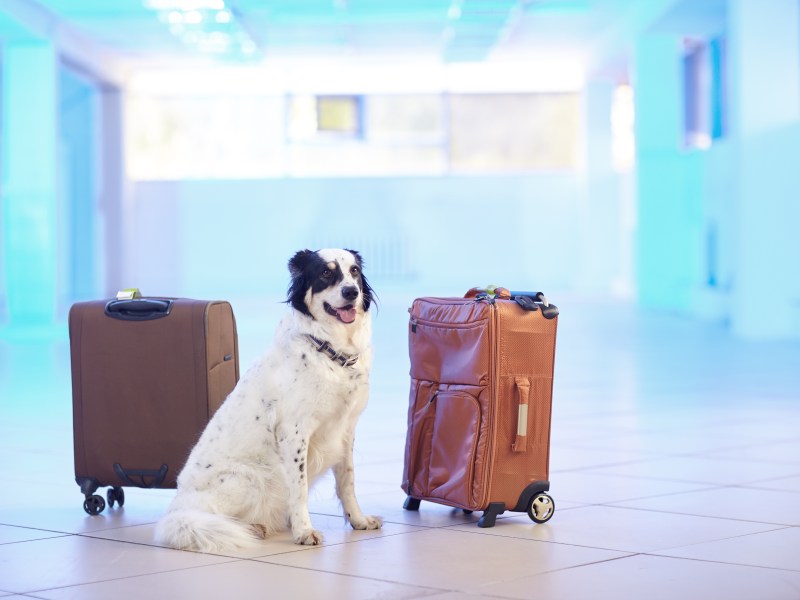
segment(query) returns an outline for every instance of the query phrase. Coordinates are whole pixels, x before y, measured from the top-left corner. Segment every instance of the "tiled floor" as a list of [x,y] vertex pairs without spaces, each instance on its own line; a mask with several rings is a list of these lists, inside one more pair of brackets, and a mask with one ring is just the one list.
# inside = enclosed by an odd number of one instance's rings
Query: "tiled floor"
[[[535,525],[524,515],[506,512],[493,529],[477,528],[477,516],[424,502],[419,513],[403,511],[400,488],[407,399],[406,298],[386,296],[375,322],[376,359],[371,403],[360,423],[357,439],[357,488],[363,508],[386,518],[382,531],[354,532],[341,519],[330,479],[322,480],[312,493],[312,518],[327,538],[324,547],[296,547],[285,533],[268,540],[257,550],[220,556],[161,549],[152,541],[153,525],[173,493],[128,489],[126,505],[89,518],[82,509],[82,497],[73,480],[69,359],[64,327],[55,332],[0,331],[0,596],[54,599],[307,598],[418,598],[657,599],[800,599],[800,344],[743,342],[731,339],[723,328],[671,316],[643,314],[629,307],[570,298],[562,299],[557,357],[550,478],[557,511],[549,524]],[[281,306],[235,301],[244,367],[259,352]]]

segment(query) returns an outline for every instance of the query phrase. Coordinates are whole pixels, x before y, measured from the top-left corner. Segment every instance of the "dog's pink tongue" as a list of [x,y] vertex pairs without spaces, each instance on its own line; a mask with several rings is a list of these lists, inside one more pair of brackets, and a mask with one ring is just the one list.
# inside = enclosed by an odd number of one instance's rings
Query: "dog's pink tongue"
[[345,323],[351,323],[355,321],[356,317],[356,308],[337,308],[336,311],[340,319]]

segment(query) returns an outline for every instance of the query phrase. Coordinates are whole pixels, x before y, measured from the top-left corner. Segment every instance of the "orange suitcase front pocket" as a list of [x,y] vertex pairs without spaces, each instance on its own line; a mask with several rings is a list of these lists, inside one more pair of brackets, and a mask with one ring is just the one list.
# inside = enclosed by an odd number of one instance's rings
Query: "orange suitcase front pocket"
[[435,497],[464,506],[473,506],[472,489],[475,459],[480,423],[480,405],[475,397],[465,391],[444,391],[440,390],[433,401],[435,411],[433,420],[428,481],[428,496]]

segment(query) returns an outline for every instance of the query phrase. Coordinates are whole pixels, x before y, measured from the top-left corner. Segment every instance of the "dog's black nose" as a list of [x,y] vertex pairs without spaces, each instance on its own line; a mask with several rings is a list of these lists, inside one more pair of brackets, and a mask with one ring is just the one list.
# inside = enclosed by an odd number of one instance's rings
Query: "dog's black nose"
[[342,295],[346,300],[351,301],[355,300],[359,296],[359,291],[357,287],[353,286],[347,286],[342,289]]

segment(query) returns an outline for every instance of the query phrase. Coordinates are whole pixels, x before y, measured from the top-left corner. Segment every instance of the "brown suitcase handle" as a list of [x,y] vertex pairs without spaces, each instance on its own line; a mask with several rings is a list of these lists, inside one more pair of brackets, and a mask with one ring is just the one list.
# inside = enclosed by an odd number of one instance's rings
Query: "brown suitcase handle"
[[151,320],[165,317],[169,315],[172,307],[173,301],[170,299],[139,298],[135,299],[110,300],[105,307],[105,312],[106,316],[120,320],[135,321]]
[[528,412],[530,392],[530,382],[527,378],[515,377],[515,386],[518,392],[518,409],[517,432],[511,449],[515,452],[525,452],[527,449],[527,438]]

